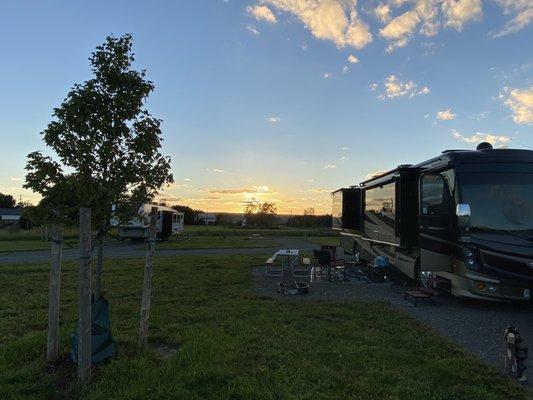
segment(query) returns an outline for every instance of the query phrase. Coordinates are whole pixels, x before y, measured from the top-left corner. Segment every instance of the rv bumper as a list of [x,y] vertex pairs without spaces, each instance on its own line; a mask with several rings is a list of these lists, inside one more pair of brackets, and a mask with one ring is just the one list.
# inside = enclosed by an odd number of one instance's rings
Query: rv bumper
[[513,300],[530,301],[530,287],[522,282],[506,280],[501,280],[497,278],[488,276],[468,273],[466,276],[455,276],[453,279],[452,294],[459,297],[482,299],[497,301]]

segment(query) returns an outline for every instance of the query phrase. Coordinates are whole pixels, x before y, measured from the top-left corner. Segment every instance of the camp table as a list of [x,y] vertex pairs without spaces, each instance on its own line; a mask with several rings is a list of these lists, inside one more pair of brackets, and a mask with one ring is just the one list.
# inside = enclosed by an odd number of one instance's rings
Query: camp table
[[[299,254],[299,250],[295,249],[281,249],[276,252],[271,258],[269,258],[265,264],[265,271],[267,276],[283,276],[285,268],[289,268],[293,269],[298,264]],[[273,265],[278,257],[281,261],[281,267],[277,268]]]

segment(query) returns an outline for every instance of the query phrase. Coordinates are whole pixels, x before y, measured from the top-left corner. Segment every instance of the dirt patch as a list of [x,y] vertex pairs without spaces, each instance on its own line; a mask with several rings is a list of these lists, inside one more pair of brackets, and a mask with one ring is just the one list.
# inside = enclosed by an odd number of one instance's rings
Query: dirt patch
[[59,358],[52,362],[47,363],[45,366],[45,373],[52,374],[57,376],[56,385],[59,391],[63,391],[67,389],[76,381],[77,377],[77,365],[71,361],[69,354],[68,353],[60,356]]

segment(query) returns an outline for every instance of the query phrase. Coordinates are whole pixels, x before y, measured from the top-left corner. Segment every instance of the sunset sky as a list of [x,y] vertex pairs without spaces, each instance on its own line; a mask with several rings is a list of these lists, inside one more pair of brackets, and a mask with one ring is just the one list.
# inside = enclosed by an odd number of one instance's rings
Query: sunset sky
[[277,0],[85,1],[6,1],[0,3],[0,138],[0,192],[22,196],[22,200],[36,202],[39,198],[22,188],[27,153],[45,149],[39,134],[51,119],[52,109],[60,104],[72,85],[90,78],[88,56],[109,34],[133,33],[137,68],[143,68],[156,87],[146,107],[153,115],[163,120],[164,153],[171,156],[175,183],[161,195],[167,202],[212,211],[241,211],[247,200],[274,201],[281,213],[299,213],[308,206],[329,213],[331,190],[358,183],[373,172],[422,161],[450,148],[474,148],[479,141],[488,140],[499,146],[533,149],[533,0]]

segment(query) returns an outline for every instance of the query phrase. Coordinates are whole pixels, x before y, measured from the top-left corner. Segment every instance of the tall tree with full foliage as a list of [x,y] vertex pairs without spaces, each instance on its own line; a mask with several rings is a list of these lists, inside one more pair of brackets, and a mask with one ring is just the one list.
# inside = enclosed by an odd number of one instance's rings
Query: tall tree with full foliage
[[16,200],[15,199],[12,195],[0,193],[0,208],[15,208],[16,204]]
[[92,209],[92,225],[98,232],[99,254],[96,277],[96,292],[101,289],[101,273],[105,232],[110,228],[110,218],[115,217],[125,220],[137,212],[141,204],[151,201],[163,186],[173,182],[170,170],[170,158],[161,154],[162,137],[161,120],[152,116],[144,106],[149,95],[154,89],[154,84],[146,78],[146,71],[133,69],[132,36],[127,34],[121,37],[107,37],[104,43],[96,48],[89,59],[93,77],[84,83],[74,85],[60,106],[54,109],[54,117],[42,134],[49,153],[55,153],[53,157],[37,151],[29,154],[26,168],[27,172],[25,187],[42,195],[41,205],[43,218],[53,221],[65,222],[72,219],[80,207],[87,207]]

